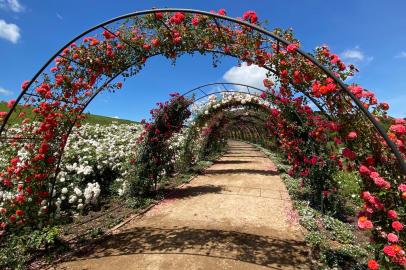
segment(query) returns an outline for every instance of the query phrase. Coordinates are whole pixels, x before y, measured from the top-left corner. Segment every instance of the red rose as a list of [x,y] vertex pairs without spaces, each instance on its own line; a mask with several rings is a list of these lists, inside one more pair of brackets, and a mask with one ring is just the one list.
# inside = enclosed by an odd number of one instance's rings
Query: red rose
[[218,12],[219,15],[221,15],[225,16],[226,14],[226,13],[225,9],[220,9]]
[[23,216],[24,215],[24,211],[19,209],[17,210],[16,211],[16,215],[19,216]]
[[185,17],[185,15],[181,12],[175,12],[175,14],[168,20],[173,24],[180,24],[184,21]]
[[392,257],[396,256],[398,253],[402,253],[402,251],[403,251],[401,247],[395,244],[391,244],[393,245],[385,246],[383,249],[383,251],[387,256]]
[[160,43],[159,39],[154,38],[154,39],[151,40],[151,44],[152,43],[154,47],[158,47],[160,44]]
[[199,20],[197,16],[195,16],[194,18],[193,16],[191,23],[192,21],[192,25],[197,26],[199,24]]
[[342,155],[347,158],[351,160],[353,160],[357,157],[356,156],[355,152],[352,151],[348,148],[344,148],[342,152]]
[[312,165],[316,165],[318,160],[317,156],[312,156],[310,160],[310,162]]
[[9,218],[9,221],[12,223],[14,223],[16,219],[16,216],[15,215],[11,215]]
[[393,219],[397,219],[398,217],[397,212],[394,210],[389,210],[387,214],[388,218]]
[[399,231],[403,230],[404,226],[403,224],[398,221],[394,221],[393,223],[392,221],[392,227],[394,230]]
[[252,11],[246,11],[243,15],[244,20],[248,20],[252,23],[254,24],[255,23],[258,21],[258,16],[257,18],[256,12]]
[[379,265],[375,260],[369,260],[368,263],[368,268],[371,270],[378,270],[380,266]]
[[398,134],[405,134],[406,132],[406,126],[402,124],[398,124],[390,126],[390,131],[394,132]]
[[366,160],[366,161],[369,165],[374,166],[375,164],[375,159],[371,156],[367,156],[365,160]]
[[163,19],[163,14],[160,12],[156,12],[155,15],[155,19],[159,20]]
[[388,110],[389,109],[389,105],[387,103],[383,102],[379,104],[379,107],[384,110]]
[[109,40],[107,39],[111,39],[115,38],[115,35],[114,35],[108,31],[106,29],[104,32],[103,30],[103,35],[105,38],[105,39]]

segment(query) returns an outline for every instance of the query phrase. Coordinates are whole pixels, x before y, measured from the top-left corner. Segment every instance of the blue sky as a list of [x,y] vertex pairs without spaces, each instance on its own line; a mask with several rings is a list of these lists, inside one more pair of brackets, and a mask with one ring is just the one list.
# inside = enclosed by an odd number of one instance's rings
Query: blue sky
[[[406,6],[405,0],[393,0],[387,3],[377,0],[338,1],[312,0],[307,1],[299,0],[284,1],[268,0],[245,1],[241,0],[225,1],[142,1],[72,0],[68,1],[40,0],[0,0],[0,100],[7,100],[15,97],[19,91],[21,82],[32,77],[48,58],[70,39],[88,28],[108,19],[134,11],[148,9],[152,7],[175,7],[214,10],[225,8],[229,16],[235,17],[240,16],[247,10],[255,10],[261,21],[269,20],[268,28],[280,27],[285,28],[292,27],[296,35],[302,42],[304,49],[308,51],[319,45],[326,44],[347,63],[351,62],[358,66],[361,71],[354,81],[375,92],[381,101],[386,101],[391,105],[390,114],[399,117],[406,117],[406,17],[404,13]],[[158,101],[166,100],[170,92],[177,91],[182,92],[203,84],[221,81],[244,82],[258,86],[261,70],[254,68],[233,69],[236,64],[235,59],[224,59],[216,69],[212,67],[211,56],[181,57],[175,66],[163,58],[157,57],[149,60],[145,69],[125,83],[122,91],[115,94],[108,93],[98,96],[86,111],[98,114],[136,120],[147,117],[150,108]]]

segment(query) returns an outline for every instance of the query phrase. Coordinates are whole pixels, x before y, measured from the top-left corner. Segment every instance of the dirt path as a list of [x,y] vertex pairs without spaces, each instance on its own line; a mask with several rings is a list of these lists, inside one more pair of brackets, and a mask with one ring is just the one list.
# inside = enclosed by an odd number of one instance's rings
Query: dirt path
[[163,269],[167,270],[224,269],[309,269],[308,260],[308,250],[304,244],[300,227],[292,214],[291,205],[287,191],[276,171],[274,164],[257,149],[246,143],[231,141],[229,151],[202,175],[183,187],[139,218],[131,222],[119,231],[94,247],[90,252],[59,265],[59,269]]

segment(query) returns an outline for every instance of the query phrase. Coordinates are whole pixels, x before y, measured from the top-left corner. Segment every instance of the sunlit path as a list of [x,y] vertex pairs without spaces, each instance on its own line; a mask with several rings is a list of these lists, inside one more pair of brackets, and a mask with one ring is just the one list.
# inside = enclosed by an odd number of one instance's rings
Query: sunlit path
[[303,236],[297,221],[289,219],[291,206],[288,194],[272,162],[253,146],[242,142],[230,141],[228,152],[203,174],[175,192],[140,218],[131,222],[118,232],[96,245],[89,254],[82,255],[60,265],[58,269],[309,269],[308,260],[308,251],[303,241]]

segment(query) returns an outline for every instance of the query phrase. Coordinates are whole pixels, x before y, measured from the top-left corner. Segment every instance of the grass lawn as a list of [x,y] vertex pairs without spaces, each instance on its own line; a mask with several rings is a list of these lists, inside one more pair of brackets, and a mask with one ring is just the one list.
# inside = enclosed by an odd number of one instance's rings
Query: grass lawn
[[[86,117],[83,123],[97,124],[104,125],[108,125],[112,123],[113,121],[118,123],[119,124],[132,124],[137,123],[137,122],[129,120],[113,118],[114,117],[101,116],[99,115],[89,114],[85,113]],[[25,112],[27,118],[34,118],[34,113],[31,112],[32,108],[22,108],[22,111]],[[14,124],[17,123],[21,123],[22,119],[21,118],[17,118],[12,116],[9,121]],[[7,107],[5,102],[0,102],[0,112],[2,111],[6,111],[10,110]],[[21,110],[21,106],[18,111],[19,113]]]

